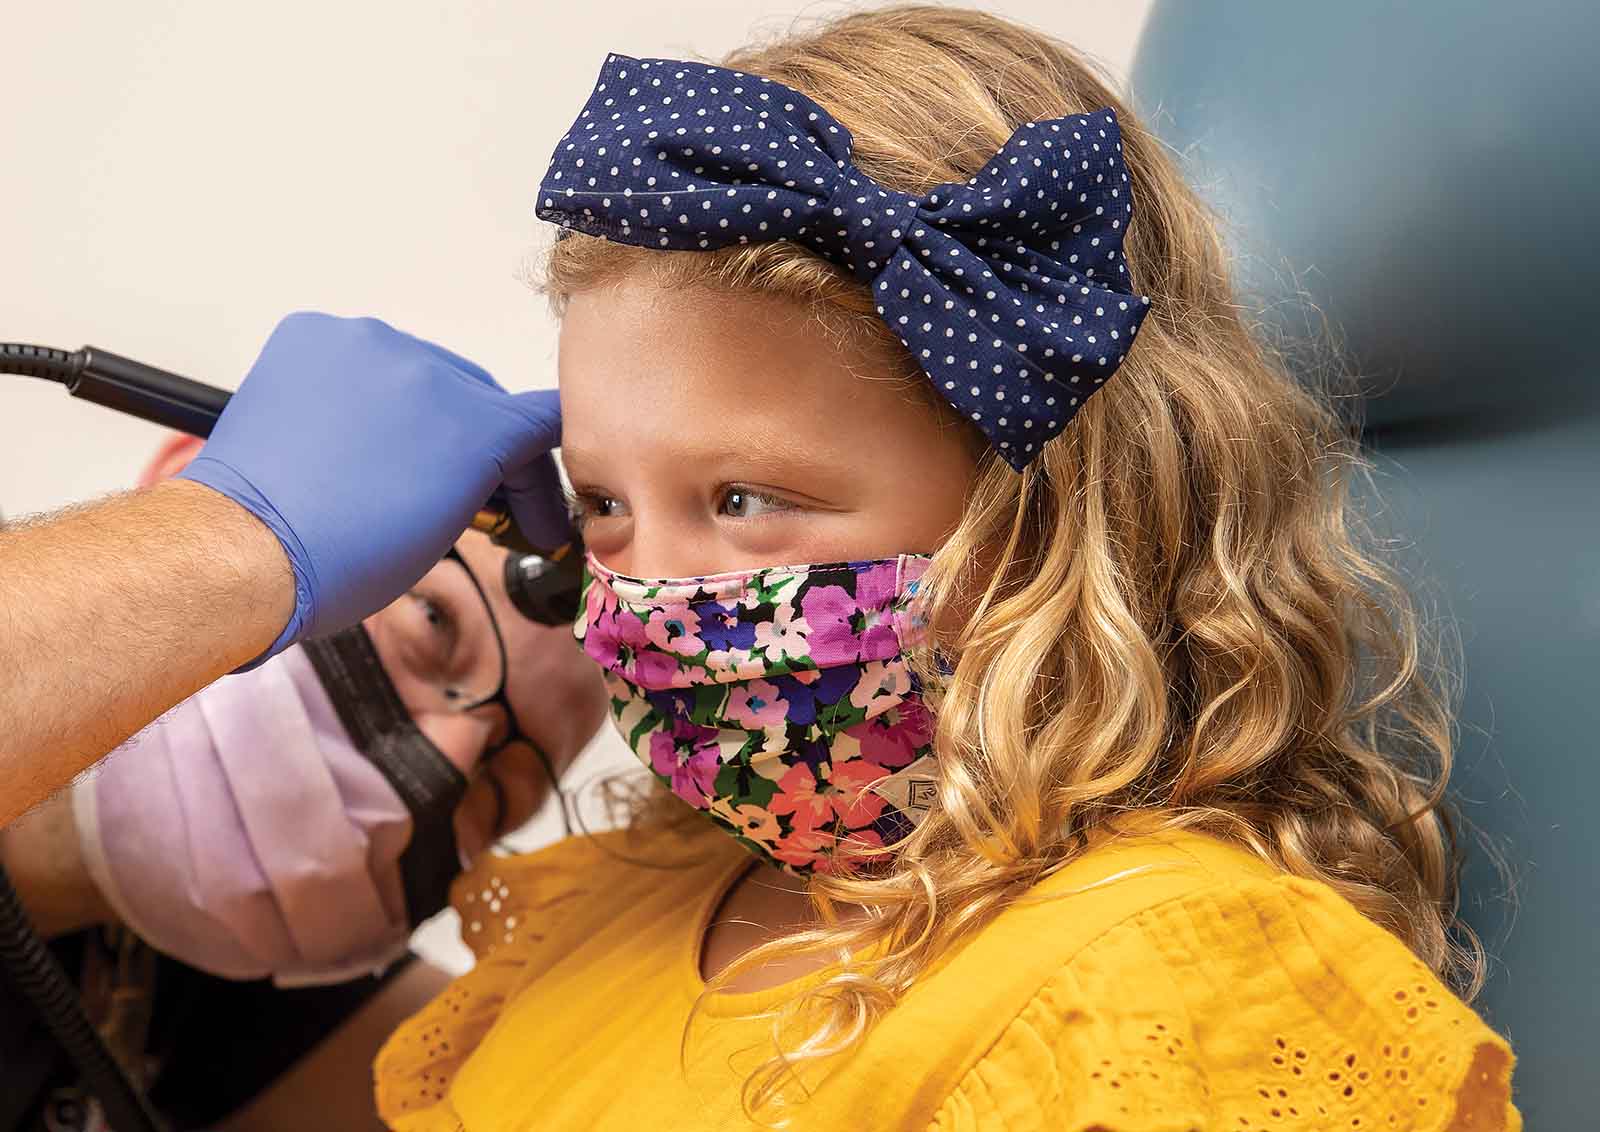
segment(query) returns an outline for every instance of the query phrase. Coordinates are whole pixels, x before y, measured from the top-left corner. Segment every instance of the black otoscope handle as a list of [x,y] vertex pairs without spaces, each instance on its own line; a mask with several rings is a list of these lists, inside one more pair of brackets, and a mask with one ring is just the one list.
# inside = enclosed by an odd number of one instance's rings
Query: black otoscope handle
[[[84,346],[73,360],[82,367],[64,382],[71,395],[150,422],[202,438],[208,437],[232,395],[229,391],[201,383],[97,347]],[[497,489],[473,523],[474,528],[490,534],[496,543],[528,554],[535,551],[512,521],[503,494]]]
[[[73,356],[51,351],[51,376],[65,384],[72,395],[163,426],[203,438],[208,437],[231,396],[228,391],[197,382],[96,347],[85,346]],[[498,487],[472,521],[471,527],[488,535],[496,544],[516,552],[506,562],[504,578],[510,600],[525,617],[548,625],[571,622],[581,591],[583,548],[578,539],[554,550],[533,546],[513,521],[506,498]]]
[[72,395],[154,423],[203,438],[208,437],[231,395],[228,391],[188,379],[144,364],[97,347],[86,346],[80,352],[84,360],[83,369],[65,384]]

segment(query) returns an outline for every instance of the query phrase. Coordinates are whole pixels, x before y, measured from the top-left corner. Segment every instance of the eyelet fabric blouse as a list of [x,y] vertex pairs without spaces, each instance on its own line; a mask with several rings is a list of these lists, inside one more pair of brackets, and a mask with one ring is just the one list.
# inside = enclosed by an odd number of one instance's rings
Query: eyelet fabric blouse
[[[1248,852],[1201,833],[1173,831],[1119,836],[1095,847],[1040,883],[937,964],[841,1059],[802,1072],[810,1098],[787,1111],[789,1129],[943,1132],[1227,1132],[1517,1130],[1522,1121],[1510,1098],[1511,1049],[1398,941],[1324,884],[1281,874]],[[747,852],[711,828],[652,846],[625,832],[571,839],[524,857],[484,857],[455,883],[453,901],[478,964],[393,1035],[375,1064],[377,1099],[382,1118],[398,1132],[605,1132],[756,1129],[740,1108],[740,1084],[770,1050],[770,1020],[740,1018],[774,1005],[815,975],[773,989],[708,998],[679,1053],[691,1005],[705,986],[699,973],[701,940],[726,891],[751,864]]]

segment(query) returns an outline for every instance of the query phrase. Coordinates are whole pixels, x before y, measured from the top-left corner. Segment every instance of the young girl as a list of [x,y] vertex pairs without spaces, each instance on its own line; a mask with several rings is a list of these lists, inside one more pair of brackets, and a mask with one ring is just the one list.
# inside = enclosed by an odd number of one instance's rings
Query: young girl
[[1439,799],[1450,758],[1448,713],[1419,657],[1416,620],[1386,568],[1358,546],[1344,488],[1360,463],[1342,425],[1251,336],[1232,300],[1225,257],[1209,216],[1103,78],[1063,44],[981,13],[912,6],[864,13],[727,59],[724,66],[612,56],[540,187],[539,214],[562,225],[545,280],[562,318],[563,448],[592,575],[577,634],[604,671],[618,728],[662,787],[625,829],[481,864],[458,882],[455,901],[478,965],[392,1038],[377,1062],[379,1108],[395,1129],[1116,1129],[1514,1129],[1510,1049],[1445,984],[1475,990],[1476,955],[1454,943],[1454,855]]

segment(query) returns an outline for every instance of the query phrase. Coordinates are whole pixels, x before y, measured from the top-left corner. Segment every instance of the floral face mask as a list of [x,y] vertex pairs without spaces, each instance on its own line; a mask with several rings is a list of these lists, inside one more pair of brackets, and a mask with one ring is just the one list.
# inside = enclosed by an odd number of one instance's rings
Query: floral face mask
[[924,631],[911,606],[929,559],[916,554],[875,561],[755,569],[694,578],[644,580],[616,574],[588,556],[584,606],[574,627],[584,651],[605,670],[615,724],[636,755],[665,785],[758,855],[794,874],[845,870],[852,848],[890,846],[915,828],[933,802],[932,722],[906,658]]

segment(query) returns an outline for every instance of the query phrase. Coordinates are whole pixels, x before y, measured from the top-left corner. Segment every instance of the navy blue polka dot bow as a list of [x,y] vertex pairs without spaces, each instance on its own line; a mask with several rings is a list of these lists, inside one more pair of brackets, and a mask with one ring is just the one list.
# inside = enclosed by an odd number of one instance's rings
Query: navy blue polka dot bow
[[872,288],[880,314],[952,405],[977,425],[1012,468],[1023,469],[1122,361],[1148,308],[1149,298],[1131,293],[1121,247],[1133,204],[1115,114],[1110,108],[1021,126],[979,174],[965,183],[942,184],[919,196],[880,186],[852,163],[852,135],[815,101],[775,81],[707,64],[609,55],[584,110],[560,142],[540,188],[538,215],[563,227],[631,245],[693,250],[784,240],[810,246]]

